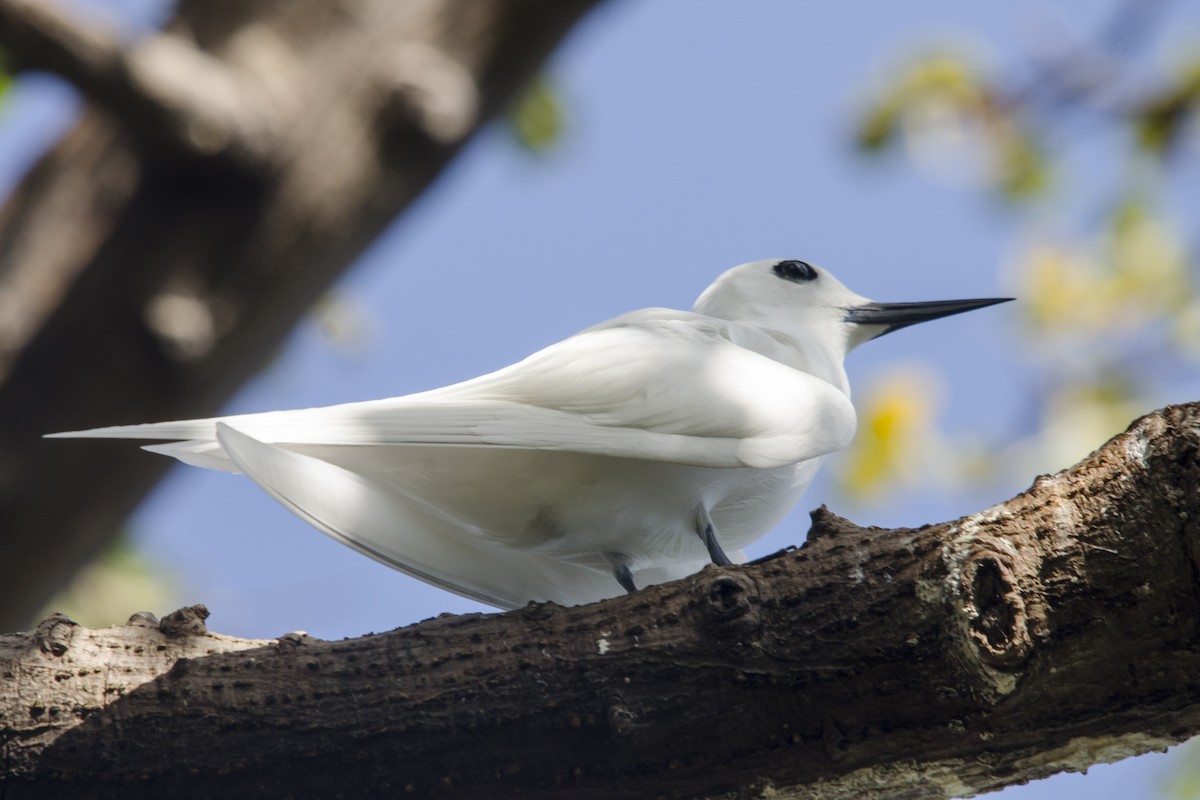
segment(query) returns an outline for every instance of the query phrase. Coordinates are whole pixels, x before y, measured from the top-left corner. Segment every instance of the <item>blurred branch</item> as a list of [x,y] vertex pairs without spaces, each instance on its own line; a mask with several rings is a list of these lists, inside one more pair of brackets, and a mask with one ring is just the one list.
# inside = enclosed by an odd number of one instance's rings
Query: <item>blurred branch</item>
[[280,119],[254,80],[218,59],[209,56],[182,37],[166,33],[153,34],[131,45],[120,43],[114,33],[97,24],[79,22],[47,0],[0,0],[0,42],[13,70],[47,70],[67,80],[141,136],[154,138],[160,145],[204,155],[220,153],[254,163],[265,161],[279,146]]
[[1122,60],[1112,53],[1119,49],[1124,58],[1150,39],[1155,30],[1164,23],[1170,0],[1125,0],[1114,11],[1093,41],[1071,41],[1063,30],[1044,37],[1043,47],[1046,52],[1034,58],[1035,75],[1021,87],[1005,93],[1005,105],[1026,105],[1039,96],[1058,105],[1087,104],[1119,113],[1127,113],[1136,104],[1133,97],[1126,96],[1118,101],[1114,88],[1124,78]]
[[1017,498],[956,521],[914,529],[864,529],[820,508],[805,546],[743,567],[709,568],[689,578],[584,607],[533,604],[512,613],[439,618],[381,635],[331,643],[292,633],[268,643],[206,634],[203,607],[184,608],[160,624],[140,613],[125,627],[89,631],[56,614],[31,633],[0,636],[0,668],[12,683],[0,699],[0,788],[7,798],[82,797],[438,796],[447,798],[696,797],[959,798],[1169,746],[1200,731],[1200,402],[1148,414],[1072,469],[1039,479]]
[[[1200,67],[1193,62],[1178,79],[1161,81],[1155,85],[1130,82],[1128,63],[1132,53],[1151,38],[1154,32],[1166,23],[1170,0],[1128,0],[1118,6],[1094,41],[1071,42],[1062,34],[1046,37],[1046,54],[1034,59],[1035,75],[1021,87],[1007,91],[997,91],[998,106],[1013,114],[1033,114],[1040,99],[1057,111],[1085,109],[1133,123],[1142,151],[1164,157],[1171,155],[1174,143],[1186,119],[1200,103]],[[1062,124],[1064,117],[1043,114],[1036,123],[1044,138],[1056,122]]]
[[1095,42],[1073,40],[1069,32],[1058,28],[1042,30],[1031,48],[1032,77],[1013,80],[983,70],[971,53],[936,47],[889,72],[859,115],[856,138],[860,151],[873,154],[902,141],[914,163],[936,181],[952,185],[991,188],[1004,200],[1022,202],[1045,196],[1054,183],[1054,161],[1061,151],[1079,144],[1078,125],[1066,136],[1053,137],[1067,124],[1082,119],[1132,127],[1141,151],[1161,159],[1172,156],[1200,105],[1200,60],[1183,64],[1178,74],[1157,79],[1131,79],[1130,51],[1147,40],[1166,19],[1167,0],[1128,2],[1119,8]]

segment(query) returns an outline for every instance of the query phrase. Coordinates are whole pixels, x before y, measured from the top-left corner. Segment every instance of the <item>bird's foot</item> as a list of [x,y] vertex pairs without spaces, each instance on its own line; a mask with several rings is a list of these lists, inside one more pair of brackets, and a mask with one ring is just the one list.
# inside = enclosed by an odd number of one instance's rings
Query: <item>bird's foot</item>
[[733,563],[724,552],[717,538],[715,526],[707,511],[701,507],[698,514],[697,531],[705,546],[713,563],[719,566],[729,566]]
[[631,594],[637,592],[637,587],[634,582],[628,559],[624,556],[619,554],[609,554],[609,559],[612,565],[613,574],[618,583],[626,590],[626,592]]

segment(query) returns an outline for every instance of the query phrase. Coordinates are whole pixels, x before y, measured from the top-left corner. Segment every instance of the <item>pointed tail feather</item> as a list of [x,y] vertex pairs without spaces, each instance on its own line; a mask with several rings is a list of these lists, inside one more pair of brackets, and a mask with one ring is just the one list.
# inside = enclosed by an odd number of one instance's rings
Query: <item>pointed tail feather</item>
[[231,423],[243,428],[263,427],[272,423],[279,424],[285,417],[305,412],[286,412],[269,412],[199,419],[101,427],[92,429],[45,434],[43,438],[60,439],[89,438],[108,438],[158,440],[193,440],[216,442],[216,427],[218,423]]

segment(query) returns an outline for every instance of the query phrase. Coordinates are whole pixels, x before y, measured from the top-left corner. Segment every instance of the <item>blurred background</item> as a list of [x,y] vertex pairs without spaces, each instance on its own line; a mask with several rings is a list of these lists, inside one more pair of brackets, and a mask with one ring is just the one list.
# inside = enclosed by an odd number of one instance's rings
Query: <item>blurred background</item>
[[[750,553],[754,557],[803,541],[808,511],[822,503],[862,525],[912,526],[970,514],[1027,488],[1036,475],[1068,467],[1141,415],[1169,403],[1200,399],[1200,299],[1195,258],[1200,202],[1200,4],[1178,0],[1081,0],[987,5],[941,0],[903,4],[724,3],[713,0],[605,3],[579,26],[505,122],[491,125],[316,307],[271,364],[227,406],[230,413],[321,405],[417,392],[494,370],[605,318],[646,305],[686,308],[723,269],[753,259],[794,256],[825,266],[858,293],[888,301],[1015,295],[1020,302],[897,333],[854,352],[848,364],[861,421],[856,443],[830,461],[794,514]],[[241,477],[178,467],[131,519],[121,539],[50,605],[87,625],[113,625],[141,607],[162,614],[183,603],[206,603],[214,631],[263,639],[300,629],[327,640],[386,630],[436,615],[489,609],[400,575],[321,536]],[[1200,749],[1193,745],[1006,790],[1009,798],[1200,798]],[[32,161],[70,127],[81,104],[70,87],[52,78],[31,74],[4,86],[0,115],[0,192],[10,192]],[[163,20],[170,8],[155,0],[71,3],[135,35]]]

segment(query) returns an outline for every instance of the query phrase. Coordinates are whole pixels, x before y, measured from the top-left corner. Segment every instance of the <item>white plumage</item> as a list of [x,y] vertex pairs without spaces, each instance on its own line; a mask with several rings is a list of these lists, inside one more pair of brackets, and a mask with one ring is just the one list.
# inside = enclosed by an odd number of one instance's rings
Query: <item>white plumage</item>
[[288,508],[326,534],[396,569],[457,593],[507,609],[535,600],[574,604],[599,600],[630,588],[682,577],[729,552],[740,561],[740,550],[769,531],[796,504],[825,455],[849,444],[856,425],[842,360],[855,345],[898,327],[1001,301],[979,300],[907,304],[876,304],[849,291],[827,272],[793,259],[746,263],[727,272],[702,294],[691,313],[658,308],[636,311],[595,326],[497,372],[441,389],[401,397],[322,408],[95,429],[52,436],[169,440],[145,448],[197,466],[244,473]]

